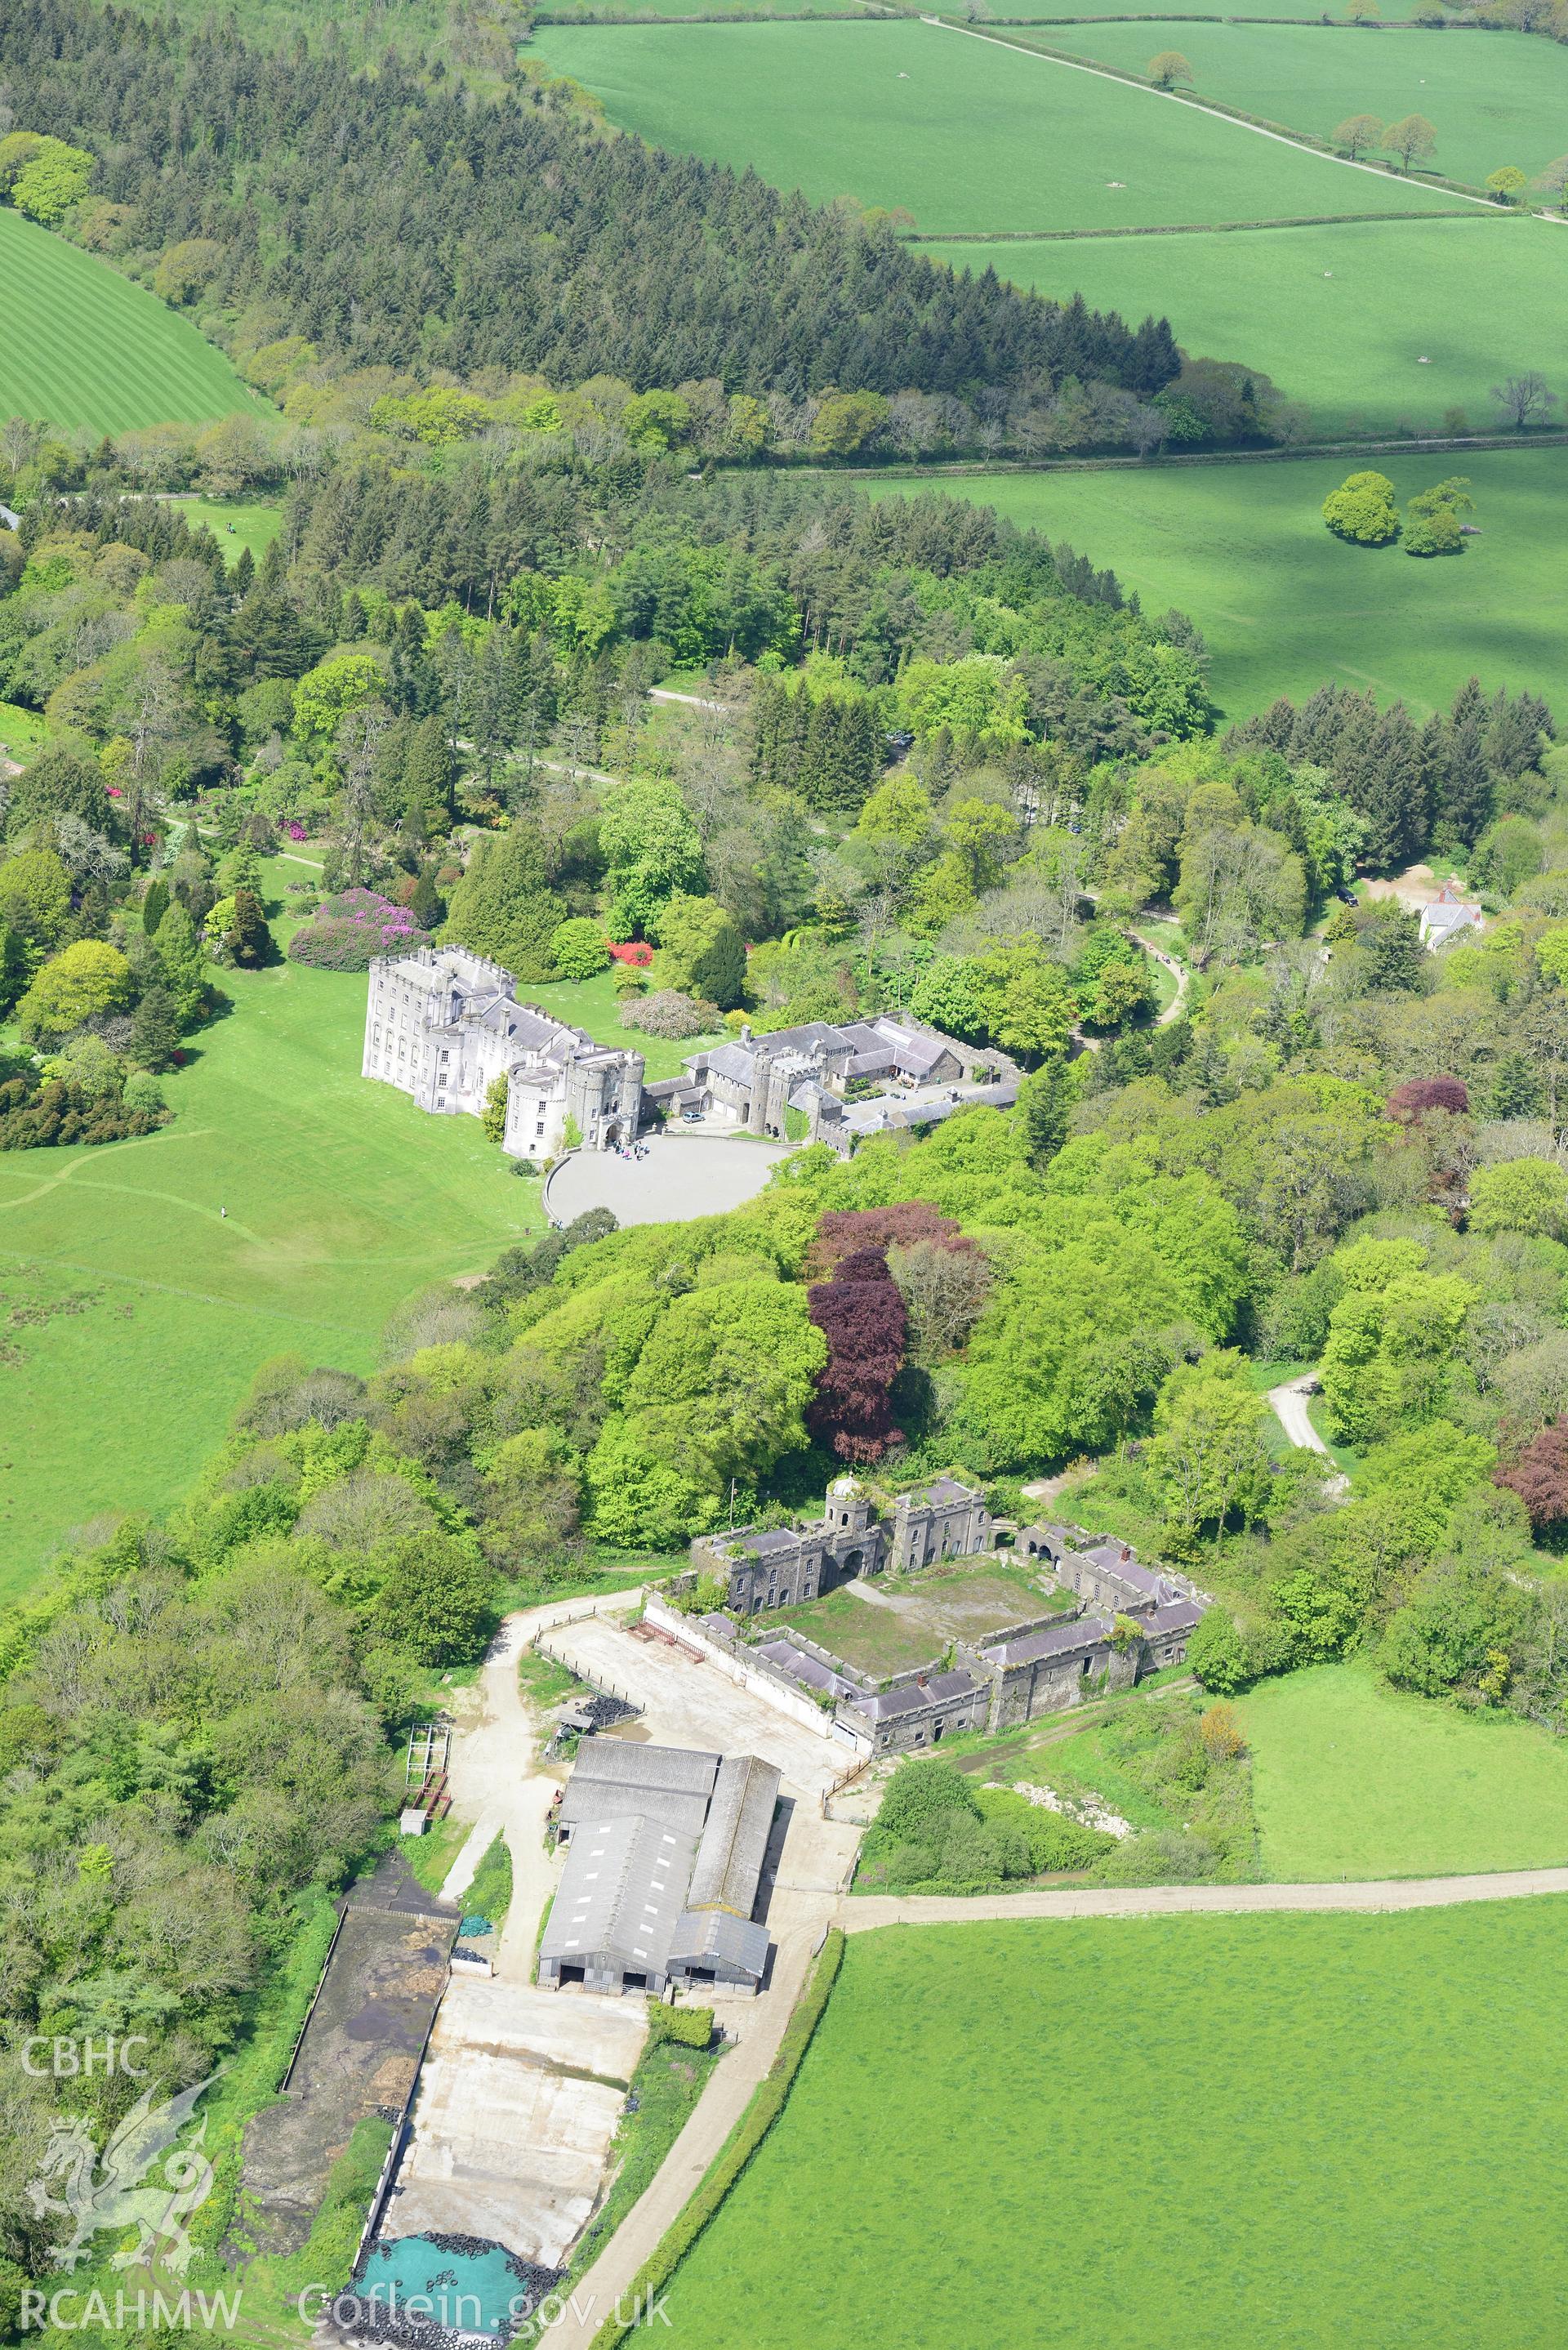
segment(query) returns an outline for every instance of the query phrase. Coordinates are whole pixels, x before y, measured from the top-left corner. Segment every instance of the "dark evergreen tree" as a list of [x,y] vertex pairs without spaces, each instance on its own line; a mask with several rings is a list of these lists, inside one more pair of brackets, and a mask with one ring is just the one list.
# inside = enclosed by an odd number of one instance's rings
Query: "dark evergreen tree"
[[1439,816],[1468,847],[1473,844],[1490,821],[1492,805],[1492,785],[1485,751],[1482,720],[1479,709],[1471,707],[1457,723],[1449,724]]
[[136,1006],[132,1021],[130,1055],[134,1064],[159,1074],[171,1066],[181,1045],[182,1030],[177,1005],[170,991],[159,983],[148,988]]
[[1370,984],[1377,990],[1414,992],[1419,988],[1423,973],[1424,957],[1417,916],[1393,900],[1384,900],[1361,933],[1361,942],[1366,955]]

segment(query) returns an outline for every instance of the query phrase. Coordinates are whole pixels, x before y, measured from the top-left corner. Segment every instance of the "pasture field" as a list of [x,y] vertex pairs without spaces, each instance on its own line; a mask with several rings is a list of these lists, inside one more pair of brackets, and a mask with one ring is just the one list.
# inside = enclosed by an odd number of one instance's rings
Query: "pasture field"
[[178,1496],[218,1443],[253,1374],[265,1358],[286,1351],[368,1373],[385,1319],[404,1297],[433,1280],[486,1268],[502,1249],[544,1228],[537,1182],[515,1177],[472,1118],[427,1117],[393,1088],[359,1078],[366,981],[285,963],[261,974],[223,973],[234,1010],[192,1040],[198,1058],[165,1083],[174,1119],[156,1135],[121,1144],[0,1154],[0,1601],[19,1592],[66,1531],[109,1509],[165,1507]]
[[907,207],[925,231],[1096,229],[1369,213],[1397,217],[1465,201],[1277,140],[1135,86],[926,23],[878,23],[548,27],[535,44],[547,63],[600,95],[612,120],[659,146],[756,172],[775,185],[826,202],[847,192],[865,204]]
[[[1389,474],[1401,500],[1452,471],[1469,478],[1482,533],[1459,556],[1422,562],[1398,548],[1355,549],[1332,536],[1321,521],[1321,502],[1357,461],[1346,458],[966,476],[949,486],[1110,566],[1153,613],[1178,606],[1202,629],[1212,656],[1209,688],[1225,720],[1246,718],[1283,694],[1301,701],[1328,680],[1406,701],[1419,716],[1448,702],[1472,671],[1488,689],[1534,690],[1561,704],[1568,701],[1568,584],[1560,559],[1557,515],[1568,479],[1568,448],[1419,455],[1378,453],[1366,460]],[[909,482],[871,484],[873,495],[909,494]]]
[[1053,46],[1139,75],[1161,49],[1177,48],[1192,67],[1194,94],[1325,140],[1348,115],[1367,111],[1386,123],[1417,112],[1437,132],[1437,147],[1423,169],[1480,185],[1490,172],[1511,162],[1532,177],[1563,151],[1563,117],[1568,109],[1568,53],[1552,44],[1542,58],[1540,39],[1525,35],[1406,27],[1386,37],[1354,26],[1195,24],[1175,21],[1063,25],[1048,36]]
[[109,434],[160,421],[206,422],[237,412],[269,413],[268,404],[243,382],[226,358],[185,318],[93,256],[6,208],[0,211],[0,280],[5,294],[5,332],[0,336],[0,413],[41,417],[58,426]]
[[1164,313],[1187,353],[1258,366],[1289,396],[1309,405],[1316,435],[1439,429],[1446,410],[1462,408],[1472,429],[1491,430],[1501,421],[1489,390],[1503,375],[1535,368],[1568,389],[1568,233],[1532,218],[1476,212],[1467,218],[1260,229],[1226,234],[928,245],[929,257],[978,272],[985,268],[1061,300],[1080,290],[1092,307],[1117,308],[1130,320]]
[[606,23],[636,22],[642,18],[709,19],[717,16],[740,20],[765,20],[828,16],[864,19],[869,12],[859,0],[550,0],[534,19],[541,29],[554,23]]
[[1310,1668],[1262,1684],[1237,1705],[1253,1756],[1253,1794],[1264,1869],[1271,1877],[1303,1881],[1441,1874],[1562,1865],[1568,1860],[1568,1752],[1542,1730],[1515,1719],[1472,1716],[1391,1689],[1367,1664]]
[[1367,1918],[1320,1914],[957,1924],[857,1933],[780,2120],[668,2288],[668,2341],[678,2350],[813,2350],[873,2330],[907,2350],[1093,2341],[1097,2349],[1317,2350],[1334,2341],[1436,2350],[1512,2350],[1561,2339],[1568,2321],[1568,2279],[1556,2249],[1561,2184],[1568,2157],[1568,2054],[1559,2025],[1568,1902],[1554,1897]]
[[[1120,22],[1132,10],[1118,11],[1106,0],[1097,6],[1089,0],[996,0],[987,22],[1003,32],[1015,26],[1054,23],[1084,28],[1100,22]],[[1301,20],[1310,14],[1314,21],[1325,15],[1337,22],[1348,22],[1347,0],[1329,0],[1325,9],[1309,9],[1308,0],[1228,0],[1222,8],[1215,6],[1211,5],[1181,20],[1184,25],[1228,23],[1236,19],[1267,21]],[[1379,0],[1381,17],[1386,22],[1397,22],[1412,16],[1428,0]],[[947,0],[929,13],[959,21],[965,14],[958,0]]]

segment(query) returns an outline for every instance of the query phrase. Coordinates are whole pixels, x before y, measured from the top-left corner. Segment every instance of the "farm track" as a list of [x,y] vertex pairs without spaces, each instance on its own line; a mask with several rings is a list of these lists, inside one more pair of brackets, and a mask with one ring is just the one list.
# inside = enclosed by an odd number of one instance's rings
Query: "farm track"
[[1482,1875],[1338,1883],[1157,1886],[1145,1888],[1096,1887],[1058,1891],[1038,1889],[1009,1896],[954,1897],[867,1896],[841,1901],[832,1921],[846,1932],[867,1931],[883,1926],[1036,1918],[1106,1918],[1300,1911],[1376,1914],[1568,1893],[1568,1866]]

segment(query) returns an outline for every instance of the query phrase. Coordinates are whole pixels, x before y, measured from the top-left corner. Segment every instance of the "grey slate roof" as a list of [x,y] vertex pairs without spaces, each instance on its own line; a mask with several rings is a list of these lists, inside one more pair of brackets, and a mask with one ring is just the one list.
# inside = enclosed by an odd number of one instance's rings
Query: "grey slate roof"
[[1108,1642],[1114,1627],[1110,1620],[1098,1617],[1085,1617],[1053,1626],[981,1651],[989,1661],[1009,1666],[1040,1661],[1048,1658],[1069,1656]]
[[838,1696],[859,1694],[856,1684],[833,1671],[815,1658],[799,1648],[786,1638],[778,1638],[758,1645],[755,1653],[776,1669],[805,1687]]
[[764,1926],[738,1917],[724,1909],[711,1909],[686,1911],[679,1920],[670,1949],[670,1961],[701,1965],[717,1963],[731,1966],[760,1981],[765,1970],[770,1941]]
[[780,1785],[780,1771],[753,1754],[726,1758],[720,1765],[706,1824],[697,1854],[686,1902],[689,1909],[723,1908],[742,1918],[750,1918],[756,1898]]
[[1204,1611],[1198,1602],[1189,1599],[1179,1599],[1156,1609],[1144,1620],[1140,1627],[1145,1634],[1151,1637],[1192,1629],[1201,1618]]
[[773,1529],[753,1534],[748,1534],[740,1541],[738,1547],[756,1556],[792,1551],[801,1540],[800,1534],[785,1529]]
[[953,1503],[973,1503],[982,1499],[977,1491],[950,1478],[940,1478],[926,1485],[910,1491],[897,1497],[896,1507],[900,1503],[919,1507],[926,1504],[939,1505]]
[[696,1848],[696,1838],[652,1817],[629,1815],[587,1824],[572,1837],[561,1881],[541,1943],[541,1958],[579,1964],[597,1954],[609,1954],[628,1970],[663,1973],[684,1902]]
[[707,1071],[742,1084],[749,1084],[753,1076],[753,1057],[749,1047],[735,1044],[727,1044],[712,1049],[705,1056]]
[[855,1693],[849,1700],[876,1722],[923,1711],[934,1703],[971,1694],[981,1686],[966,1669],[961,1669],[928,1676],[923,1686],[913,1682],[875,1694]]

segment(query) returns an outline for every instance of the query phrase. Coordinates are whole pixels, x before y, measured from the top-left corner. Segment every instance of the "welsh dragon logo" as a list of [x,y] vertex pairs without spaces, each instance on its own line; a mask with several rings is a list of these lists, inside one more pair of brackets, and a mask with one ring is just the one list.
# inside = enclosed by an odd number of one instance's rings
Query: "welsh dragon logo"
[[[182,2276],[195,2251],[183,2221],[204,2202],[213,2185],[213,2169],[202,2149],[206,2129],[205,2117],[191,2143],[180,2147],[176,2138],[200,2099],[217,2074],[160,2103],[160,2085],[149,2087],[115,2129],[100,2159],[87,2121],[79,2115],[54,2127],[38,2174],[27,2189],[36,2214],[60,2213],[73,2222],[73,2233],[49,2249],[57,2267],[73,2271],[87,2257],[94,2234],[102,2230],[137,2229],[136,2242],[114,2256],[113,2266],[122,2270],[147,2259],[161,2244],[162,2265]],[[161,2165],[161,2185],[149,2179]],[[52,2181],[60,2183],[60,2194],[49,2192]]]

